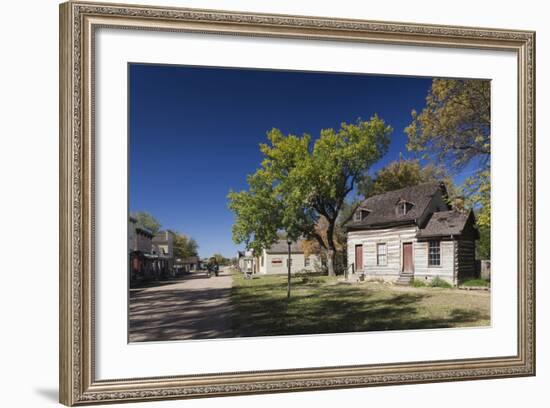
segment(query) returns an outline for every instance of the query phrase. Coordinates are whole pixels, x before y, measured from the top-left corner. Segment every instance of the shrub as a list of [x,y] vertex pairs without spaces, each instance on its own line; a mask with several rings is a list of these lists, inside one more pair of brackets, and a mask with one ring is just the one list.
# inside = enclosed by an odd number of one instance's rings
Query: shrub
[[438,276],[437,276],[430,282],[430,286],[432,287],[447,288],[452,288],[452,285],[446,281],[442,279]]
[[414,279],[411,284],[412,287],[425,287],[427,286],[425,282],[423,280],[415,279]]
[[294,276],[298,282],[306,284],[318,284],[323,283],[326,281],[326,277],[320,274],[304,271],[300,271],[302,272],[297,272]]
[[315,272],[309,271],[305,269],[303,269],[291,274],[297,278],[301,278],[305,277],[309,278],[314,277],[322,277],[327,275],[320,272]]
[[300,282],[305,284],[312,283],[319,283],[319,279],[318,278],[314,278],[306,276],[302,276],[298,279],[300,279]]

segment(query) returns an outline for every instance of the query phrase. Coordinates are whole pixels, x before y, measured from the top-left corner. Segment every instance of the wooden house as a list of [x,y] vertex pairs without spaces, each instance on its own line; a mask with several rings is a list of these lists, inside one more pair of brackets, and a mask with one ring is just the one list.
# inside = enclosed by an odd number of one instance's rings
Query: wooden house
[[[286,240],[282,239],[277,241],[269,248],[263,250],[259,258],[259,274],[284,274],[288,273],[288,264],[289,260],[288,253],[288,244]],[[290,246],[290,259],[291,273],[300,273],[322,271],[322,262],[321,257],[317,254],[310,254],[306,255],[302,247],[303,240],[301,239],[296,242],[292,242]]]
[[446,187],[441,183],[425,183],[419,185],[389,192],[368,198],[358,207],[351,220],[346,224],[348,264],[353,263],[351,277],[391,281],[401,284],[408,284],[415,278],[427,282],[437,277],[455,285],[462,279],[475,276],[475,242],[479,237],[473,213],[455,210],[448,204]]
[[258,269],[258,263],[257,257],[254,256],[254,250],[247,250],[245,251],[238,251],[237,260],[237,266],[239,271],[248,273],[253,274],[257,273]]

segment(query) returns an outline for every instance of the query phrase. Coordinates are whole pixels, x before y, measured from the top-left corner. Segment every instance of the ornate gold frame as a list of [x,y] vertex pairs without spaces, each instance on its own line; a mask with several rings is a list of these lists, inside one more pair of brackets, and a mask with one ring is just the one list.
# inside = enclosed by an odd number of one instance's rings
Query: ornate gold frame
[[[535,375],[535,32],[326,18],[126,5],[69,2],[60,5],[60,402],[68,405],[293,391],[522,376]],[[103,380],[96,380],[94,374],[94,180],[93,63],[94,29],[105,26],[121,28],[295,38],[421,45],[513,51],[517,53],[518,71],[518,192],[519,217],[518,228],[518,348],[516,355],[488,358],[320,368],[185,376]]]

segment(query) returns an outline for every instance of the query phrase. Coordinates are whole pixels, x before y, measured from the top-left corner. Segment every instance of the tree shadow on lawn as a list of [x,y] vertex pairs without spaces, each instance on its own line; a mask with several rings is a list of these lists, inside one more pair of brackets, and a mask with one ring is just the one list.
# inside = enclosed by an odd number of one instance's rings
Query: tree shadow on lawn
[[321,282],[310,282],[293,286],[291,300],[286,299],[286,283],[276,282],[255,282],[254,286],[240,285],[228,288],[190,289],[160,288],[154,291],[131,291],[130,296],[129,336],[131,342],[263,336],[378,331],[384,330],[426,329],[453,327],[462,324],[472,323],[487,317],[478,311],[456,308],[446,313],[441,313],[442,317],[426,316],[426,306],[420,307],[422,300],[433,296],[428,293],[395,293]]
[[[485,317],[480,311],[455,308],[443,317],[426,316],[419,306],[420,301],[432,295],[419,293],[392,294],[381,298],[375,291],[345,287],[334,286],[329,288],[320,284],[298,289],[290,300],[282,296],[275,296],[266,289],[251,296],[249,292],[234,289],[232,300],[235,305],[235,313],[233,317],[233,333],[240,337],[278,335],[311,334],[354,332],[392,330],[448,328],[475,322]],[[300,297],[300,289],[309,290],[313,293]]]

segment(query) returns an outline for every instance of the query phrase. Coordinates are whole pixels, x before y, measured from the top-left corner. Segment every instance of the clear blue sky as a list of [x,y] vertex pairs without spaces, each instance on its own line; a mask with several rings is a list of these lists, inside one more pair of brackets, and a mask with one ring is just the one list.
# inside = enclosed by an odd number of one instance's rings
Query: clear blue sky
[[246,177],[258,168],[261,160],[258,145],[266,140],[266,132],[275,126],[285,133],[318,135],[321,129],[338,127],[342,121],[351,122],[358,118],[369,119],[375,112],[394,128],[389,152],[371,171],[375,171],[400,156],[411,157],[405,148],[406,136],[402,130],[410,123],[412,109],[422,110],[432,78],[389,77],[379,76],[323,73],[131,64],[129,68],[129,141],[129,211],[149,211],[167,228],[188,234],[197,240],[201,257],[219,252],[228,257],[235,256],[238,247],[231,240],[232,214],[226,205],[228,191],[247,189]]

